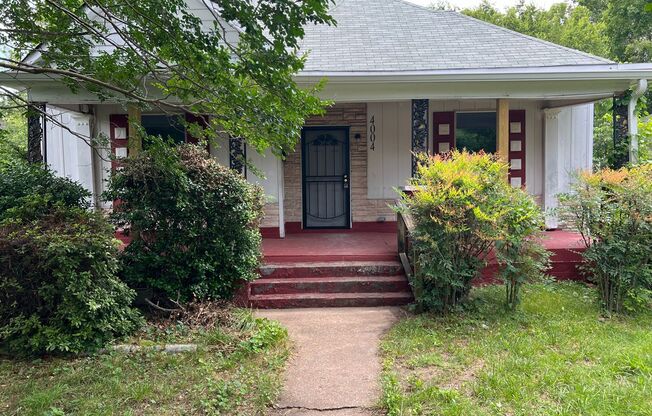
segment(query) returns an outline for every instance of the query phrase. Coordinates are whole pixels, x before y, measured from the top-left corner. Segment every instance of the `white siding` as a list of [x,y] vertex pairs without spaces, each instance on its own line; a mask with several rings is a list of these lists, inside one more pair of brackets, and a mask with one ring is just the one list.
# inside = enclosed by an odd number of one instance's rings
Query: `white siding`
[[250,162],[262,175],[258,176],[252,171],[255,169],[248,169],[247,174],[247,178],[250,182],[258,184],[263,187],[268,203],[275,203],[279,201],[279,177],[281,177],[280,166],[279,160],[268,149],[263,156],[250,149],[247,155]]
[[593,120],[594,108],[593,103],[556,109],[546,110],[545,141],[545,174],[544,203],[547,215],[546,225],[550,228],[555,228],[559,225],[553,211],[558,206],[557,195],[569,191],[575,174],[579,171],[592,169],[593,151]]
[[47,120],[46,125],[45,140],[43,141],[44,155],[49,167],[59,176],[68,178],[79,183],[92,194],[96,194],[93,178],[92,151],[90,146],[91,126],[91,116],[55,107],[48,106],[47,112],[53,120]]
[[[367,143],[367,182],[369,199],[391,199],[396,197],[395,187],[404,186],[411,175],[411,102],[401,102],[369,103],[367,107]],[[373,151],[371,147],[371,121],[373,117],[375,128],[375,145]]]

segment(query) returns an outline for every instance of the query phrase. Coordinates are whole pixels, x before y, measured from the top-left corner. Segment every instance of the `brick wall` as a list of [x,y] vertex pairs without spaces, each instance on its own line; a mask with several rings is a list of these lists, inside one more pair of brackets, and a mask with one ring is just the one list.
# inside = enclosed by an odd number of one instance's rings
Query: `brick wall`
[[[385,217],[386,221],[395,221],[395,213],[387,206],[395,200],[376,200],[367,198],[367,107],[365,103],[355,103],[351,104],[337,104],[329,108],[326,114],[321,117],[314,117],[306,121],[306,126],[350,126],[350,164],[351,206],[353,222],[375,222],[380,217]],[[298,143],[296,150],[287,157],[284,163],[284,178],[285,194],[284,205],[286,222],[302,222],[302,185],[301,162],[301,145]],[[360,134],[360,139],[356,141],[355,134]]]
[[279,208],[278,203],[274,203],[269,203],[265,204],[264,209],[264,216],[261,222],[261,227],[279,227]]

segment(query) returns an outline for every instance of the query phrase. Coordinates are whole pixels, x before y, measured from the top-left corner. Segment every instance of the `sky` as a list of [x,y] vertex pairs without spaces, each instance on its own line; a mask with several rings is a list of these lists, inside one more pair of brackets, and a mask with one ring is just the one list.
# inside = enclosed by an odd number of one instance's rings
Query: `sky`
[[[474,7],[481,3],[481,0],[446,0],[446,2],[458,8],[469,8]],[[516,5],[520,0],[490,0],[491,3],[500,9],[504,9],[510,6]],[[526,0],[527,3],[533,3],[542,8],[547,8],[551,5],[562,1],[564,0]],[[437,3],[437,0],[406,0],[408,1],[423,6],[428,6],[433,3]]]

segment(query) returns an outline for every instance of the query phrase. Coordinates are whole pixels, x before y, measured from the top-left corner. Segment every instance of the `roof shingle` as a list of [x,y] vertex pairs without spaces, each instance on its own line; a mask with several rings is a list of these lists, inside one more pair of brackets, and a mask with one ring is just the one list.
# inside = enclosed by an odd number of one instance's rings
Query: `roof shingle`
[[419,71],[434,70],[502,68],[605,64],[611,61],[524,35],[451,11],[434,11],[399,0],[338,0],[330,12],[337,22],[337,26],[317,25],[307,25],[301,51],[310,53],[303,72]]

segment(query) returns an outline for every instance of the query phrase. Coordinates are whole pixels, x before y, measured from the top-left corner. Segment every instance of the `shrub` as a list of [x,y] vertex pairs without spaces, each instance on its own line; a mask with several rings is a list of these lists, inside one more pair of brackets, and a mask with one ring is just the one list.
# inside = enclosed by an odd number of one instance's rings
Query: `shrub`
[[635,307],[637,303],[648,301],[652,285],[652,164],[628,169],[614,170],[606,169],[593,174],[586,172],[580,174],[571,192],[560,196],[560,217],[575,228],[582,234],[586,249],[583,254],[585,261],[584,269],[598,287],[602,306],[605,312],[622,312],[627,305]]
[[494,246],[497,262],[500,268],[498,276],[505,284],[506,296],[506,305],[512,310],[518,305],[521,286],[533,277],[543,275],[549,264],[550,253],[540,243],[545,223],[543,211],[527,193],[519,189],[509,187],[504,189],[508,197],[507,205],[509,209],[504,214],[499,222],[500,237],[496,240]]
[[145,151],[123,162],[124,168],[110,179],[108,198],[120,200],[113,217],[118,225],[126,227],[133,239],[123,252],[123,279],[133,287],[154,289],[156,296],[177,301],[186,301],[191,299],[230,298],[241,282],[256,279],[260,258],[261,237],[258,227],[262,216],[263,198],[261,189],[249,183],[239,174],[218,164],[205,150],[193,145],[171,147],[157,140]]
[[65,206],[61,201],[51,206],[46,213],[41,208],[51,202],[51,194],[29,197],[32,209],[26,208],[0,223],[0,321],[1,348],[13,354],[73,353],[96,350],[112,339],[130,333],[140,325],[140,318],[137,312],[129,307],[135,293],[118,279],[117,241],[113,237],[112,229],[103,217],[84,208]]
[[417,300],[421,307],[441,312],[449,311],[464,301],[470,291],[472,282],[486,263],[486,258],[495,246],[497,259],[502,266],[501,275],[507,285],[507,304],[516,305],[519,286],[533,269],[540,270],[545,267],[545,259],[537,255],[543,251],[535,237],[543,223],[542,214],[532,199],[522,190],[512,188],[507,181],[507,165],[498,162],[492,155],[453,151],[449,156],[421,157],[416,177],[410,181],[416,191],[410,196],[403,194],[403,209],[412,216],[415,226],[412,235],[417,254],[416,265],[423,286],[420,291],[422,298]]
[[17,161],[13,163],[0,166],[0,221],[20,214],[15,210],[37,210],[42,213],[47,213],[53,205],[58,204],[69,207],[75,207],[88,208],[91,194],[79,184],[68,179],[55,176],[52,171],[37,164],[30,164],[24,161]]

